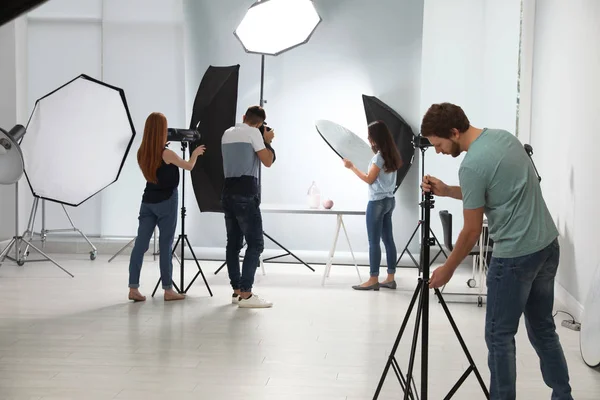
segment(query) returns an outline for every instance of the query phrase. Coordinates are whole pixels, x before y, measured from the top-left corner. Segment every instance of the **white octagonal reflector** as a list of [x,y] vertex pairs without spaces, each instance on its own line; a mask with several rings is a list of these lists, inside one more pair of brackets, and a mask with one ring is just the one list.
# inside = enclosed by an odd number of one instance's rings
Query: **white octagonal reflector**
[[117,180],[134,138],[135,130],[129,112],[123,90],[106,84],[85,75],[81,75],[47,95],[37,100],[21,144],[25,165],[25,173],[33,193],[37,197],[73,206],[77,206]]
[[246,52],[271,55],[278,55],[292,48],[307,42],[321,20],[311,0],[263,0],[255,3],[250,7],[242,21],[234,33],[244,47]]

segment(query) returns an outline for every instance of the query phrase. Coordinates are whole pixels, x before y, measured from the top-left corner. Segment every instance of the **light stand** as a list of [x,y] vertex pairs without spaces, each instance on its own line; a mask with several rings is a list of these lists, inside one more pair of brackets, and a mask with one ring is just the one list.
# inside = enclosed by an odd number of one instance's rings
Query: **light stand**
[[[15,235],[0,254],[0,266],[6,258],[16,262],[20,266],[24,265],[24,257],[22,256],[21,243],[24,242],[27,246],[24,253],[27,255],[30,246],[73,278],[71,273],[67,271],[45,253],[31,243],[32,237],[33,224],[30,216],[30,223],[31,227],[24,235],[19,235],[19,226],[18,222],[19,208],[19,191],[18,182],[21,178],[24,172],[24,158],[19,143],[26,133],[26,129],[21,125],[17,125],[7,132],[0,127],[0,184],[15,184]],[[15,251],[15,257],[13,258],[8,255],[14,245]],[[29,239],[24,238],[29,232]],[[37,261],[45,261],[43,260],[34,260]]]
[[[185,169],[182,169],[182,196],[181,219],[181,232],[172,250],[172,256],[174,255],[178,244],[181,244],[181,259],[179,260],[180,266],[180,290],[173,280],[173,284],[176,290],[180,293],[186,293],[200,274],[201,274],[207,288],[211,297],[214,296],[207,281],[197,258],[185,232],[185,219],[186,215],[185,198]],[[186,243],[198,268],[198,271],[185,290],[183,290],[185,283],[184,284],[185,247]],[[182,139],[181,144],[182,158],[186,160],[186,150],[188,146],[188,142]],[[153,297],[157,290],[161,280],[161,278],[159,278],[152,294]]]
[[[18,181],[15,185],[15,211],[16,215],[15,220],[15,235],[0,255],[0,266],[6,258],[17,263],[17,265],[22,266],[25,264],[25,258],[29,253],[28,249],[31,247],[43,256],[45,257],[45,259],[37,260],[29,260],[30,262],[35,261],[43,261],[47,260],[51,262],[70,276],[73,277],[75,276],[65,269],[49,256],[47,254],[31,243],[33,236],[34,213],[31,215],[27,230],[23,235],[19,235],[18,214],[18,202],[19,198],[18,193]],[[14,258],[8,255],[13,245],[15,249],[15,256]],[[24,251],[21,250],[21,243],[25,243],[27,245]],[[27,233],[29,237],[26,238]]]
[[[429,306],[430,246],[435,245],[435,240],[430,237],[430,211],[434,205],[433,194],[426,192],[424,196],[424,201],[420,203],[424,217],[421,226],[421,266],[422,276],[418,278],[418,283],[387,362],[373,398],[374,400],[378,398],[390,367],[392,367],[404,392],[404,400],[419,398],[417,391],[414,387],[413,371],[420,323],[422,323],[421,356],[421,377],[420,400],[428,400],[428,357],[429,335]],[[444,300],[440,291],[436,288],[435,293],[469,362],[469,366],[444,399],[450,399],[466,379],[470,373],[474,372],[486,398],[490,398],[489,393]],[[395,356],[399,344],[418,296],[419,299],[407,375],[403,375]],[[413,387],[409,386],[412,380]]]
[[[420,273],[422,270],[422,266],[416,260],[408,248],[413,239],[424,222],[425,216],[425,212],[423,206],[421,206],[421,216],[412,234],[402,252],[398,258],[396,263],[397,267],[406,251],[414,263],[416,268],[418,268]],[[430,145],[428,142],[424,143],[426,139],[425,139],[420,136],[415,137],[415,146],[421,150],[421,182],[423,181],[425,166],[425,152]],[[437,245],[440,249],[429,265],[428,268],[442,252],[447,259],[448,257],[441,244],[430,227],[427,228],[434,239],[434,245]],[[422,193],[421,200],[422,202],[426,199]]]
[[[135,242],[137,238],[137,237],[138,236],[134,237],[116,253],[108,260],[109,263],[115,258],[119,255],[128,247],[135,244]],[[160,254],[157,250],[157,244],[156,229],[154,230],[153,239],[153,256],[155,262],[156,260],[156,256]],[[175,253],[175,257],[177,258],[177,256]]]

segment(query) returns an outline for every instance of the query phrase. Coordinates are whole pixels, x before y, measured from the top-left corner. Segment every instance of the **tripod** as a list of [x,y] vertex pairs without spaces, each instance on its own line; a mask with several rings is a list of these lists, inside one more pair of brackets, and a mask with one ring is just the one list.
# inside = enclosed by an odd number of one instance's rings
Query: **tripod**
[[[185,168],[182,171],[182,196],[181,219],[181,232],[173,248],[171,255],[173,257],[179,243],[181,246],[181,257],[179,261],[180,265],[180,285],[181,289],[179,289],[173,280],[173,284],[176,290],[180,293],[186,293],[197,278],[201,274],[207,288],[211,297],[214,296],[207,281],[196,256],[185,232],[185,219],[186,215],[185,198]],[[185,256],[184,252],[186,243],[198,268],[198,271],[185,290],[183,290],[184,286],[184,272]],[[186,149],[188,145],[188,141],[181,141],[182,158],[185,160]],[[159,278],[151,295],[154,296],[158,288],[161,278]]]
[[[430,272],[429,247],[435,244],[435,240],[430,237],[430,211],[433,207],[434,202],[432,193],[424,193],[424,201],[420,204],[425,213],[421,231],[422,236],[421,255],[421,265],[422,275],[418,280],[417,286],[385,367],[373,399],[377,400],[390,367],[392,367],[404,392],[404,400],[419,398],[414,387],[413,370],[419,330],[419,323],[422,322],[421,358],[421,378],[420,399],[428,400],[428,357],[429,323],[429,280]],[[444,399],[450,399],[466,379],[473,371],[487,399],[489,399],[489,393],[444,300],[440,291],[435,288],[435,292],[470,365]],[[395,357],[395,354],[418,296],[419,299],[407,374],[404,376]],[[409,386],[412,380],[413,387]]]
[[[397,267],[405,252],[409,255],[416,267],[421,272],[422,268],[416,260],[408,248],[410,244],[420,228],[422,228],[424,221],[425,216],[424,213],[424,209],[421,205],[421,216],[411,236],[407,242],[402,252],[398,258],[396,263]],[[431,228],[428,228],[429,232],[434,239],[434,245],[437,245],[440,249],[436,255],[428,266],[429,267],[437,258],[442,252],[447,259],[448,256],[437,238]],[[421,145],[419,147],[421,151],[421,183],[424,177],[425,159],[425,152],[429,145]]]
[[[33,229],[35,222],[35,214],[32,209],[27,230],[23,235],[19,235],[18,213],[19,195],[18,181],[15,185],[15,235],[10,241],[4,250],[0,254],[0,265],[4,262],[6,258],[17,263],[18,266],[23,266],[29,253],[29,247],[31,247],[44,257],[71,277],[75,276],[64,268],[48,255],[37,247],[31,242],[34,236]],[[8,255],[14,246],[15,254],[14,258]],[[37,210],[38,199],[37,196],[34,200],[34,206]],[[29,262],[38,261],[46,261],[43,259],[37,259],[33,260],[28,260]],[[21,248],[22,243],[27,245],[24,251]],[[44,244],[45,237],[42,237],[42,248]]]

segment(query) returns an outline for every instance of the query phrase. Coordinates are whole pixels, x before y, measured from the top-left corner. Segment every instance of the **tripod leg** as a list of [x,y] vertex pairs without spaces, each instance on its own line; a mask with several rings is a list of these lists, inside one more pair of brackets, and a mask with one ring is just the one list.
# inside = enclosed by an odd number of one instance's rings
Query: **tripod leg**
[[490,397],[489,392],[481,376],[469,351],[448,308],[439,290],[435,288],[435,293],[438,297],[439,300],[461,346],[470,364],[470,366],[450,392],[444,399],[449,399],[457,390],[462,383],[467,377],[471,371],[475,373],[477,379],[487,399],[491,398]]
[[199,263],[197,258],[189,241],[186,236],[184,239],[187,243],[189,249],[197,265],[199,270],[196,274],[196,275],[185,290],[185,294],[187,292],[196,279],[199,273],[200,274],[201,274],[205,284],[208,290],[211,297],[213,296],[213,294],[207,281]]
[[[415,397],[413,396],[413,392],[411,391],[410,382],[407,383],[406,378],[403,373],[402,373],[399,365],[396,359],[393,359],[392,367],[400,383],[403,392],[409,391],[409,394],[410,400],[415,400]],[[413,384],[412,390],[414,390],[415,395],[418,396],[417,394],[416,386],[414,383],[414,378],[412,382]]]
[[[417,309],[417,314],[415,322],[415,326],[414,330],[408,369],[407,376],[407,381],[410,382],[413,378],[413,372],[418,336],[419,332],[419,328],[421,324],[421,319],[422,311],[424,306],[424,302],[425,296],[429,296],[428,289],[426,286],[426,281],[419,279],[420,292],[419,301],[419,305]],[[410,390],[405,392],[404,396],[404,400],[408,400],[409,396]],[[426,393],[423,397],[424,400],[427,400]],[[422,377],[423,379],[427,377]]]
[[13,237],[9,243],[2,252],[1,254],[0,252],[0,265],[3,263],[10,250],[12,247],[16,242],[16,238]]
[[[216,275],[226,266],[227,262],[226,261],[222,263],[222,265],[213,273]],[[247,245],[246,244],[244,241],[242,248],[243,248]],[[263,273],[264,271],[264,266],[263,268]],[[264,276],[264,273],[263,274]]]
[[315,270],[309,265],[286,248],[267,234],[268,233],[263,232],[264,236],[265,236],[273,242],[279,247],[285,251],[294,258],[298,261],[303,264],[312,271],[315,272]]
[[421,281],[419,278],[419,284],[417,285],[403,321],[399,332],[394,343],[393,347],[376,390],[373,400],[377,399],[379,395],[387,375],[390,367],[395,360],[394,357],[407,324],[409,319],[418,296],[421,290]]
[[419,222],[416,227],[408,241],[402,252],[398,258],[396,264],[397,265],[399,264],[405,252],[407,252],[415,264],[416,267],[419,268],[419,264],[414,258],[408,249],[408,248],[414,237],[418,231],[421,225],[421,222]]
[[[174,245],[173,245],[171,254],[177,258],[176,252],[177,246],[179,243],[181,239],[181,236],[179,236],[177,240]],[[161,278],[158,278],[157,282],[154,289],[152,293],[152,296],[153,298],[157,290],[161,280]],[[179,289],[177,287],[174,281],[172,281],[175,288],[178,292],[179,293],[181,293]],[[182,262],[178,260],[180,263]]]
[[435,241],[435,243],[439,246],[440,250],[434,259],[435,260],[440,253],[443,253],[446,258],[448,258],[448,256],[444,250],[444,248],[439,241],[434,233],[430,227],[430,232]]
[[46,258],[59,268],[72,277],[75,277],[71,273],[62,267],[45,253],[30,242],[24,239],[20,239],[24,242],[29,246],[30,246],[35,250]]
[[120,254],[129,246],[134,243],[137,237],[135,237],[124,246],[115,254],[108,260],[109,263]]
[[223,262],[221,266],[216,270],[215,269],[214,275],[216,275],[226,266],[226,262]]

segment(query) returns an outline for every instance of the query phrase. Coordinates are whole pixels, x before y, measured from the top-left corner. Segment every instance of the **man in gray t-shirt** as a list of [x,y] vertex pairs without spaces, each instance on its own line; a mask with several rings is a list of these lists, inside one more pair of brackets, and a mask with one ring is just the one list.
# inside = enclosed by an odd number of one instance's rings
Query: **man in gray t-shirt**
[[557,335],[553,317],[554,283],[559,261],[558,231],[547,208],[532,164],[518,139],[507,131],[495,129],[479,129],[472,126],[461,108],[450,103],[432,104],[423,119],[421,130],[438,152],[458,157],[462,152],[466,153],[459,170],[460,186],[449,186],[434,177],[424,176],[422,187],[426,191],[432,191],[435,195],[452,197],[463,201],[464,226],[445,264],[434,271],[429,281],[429,287],[438,288],[447,283],[460,263],[476,244],[482,230],[483,214],[487,216],[490,236],[494,242],[493,255],[487,274],[487,301],[485,335],[488,351],[488,363],[491,377],[490,386],[491,399],[516,399],[516,365],[514,337],[518,328],[520,317],[524,314],[529,338],[539,357],[544,382],[553,390],[552,399],[572,400],[567,364]]
[[[272,306],[272,302],[263,299],[252,292],[255,274],[264,246],[262,219],[260,208],[260,189],[258,179],[260,163],[269,168],[273,163],[275,155],[270,144],[274,136],[274,130],[266,130],[263,136],[260,130],[264,125],[266,114],[262,107],[252,106],[247,109],[242,122],[226,130],[221,138],[221,148],[223,160],[224,183],[221,200],[227,233],[226,260],[230,281],[233,290],[232,302],[242,308],[266,308]],[[239,259],[244,240],[247,246],[241,270]]]

